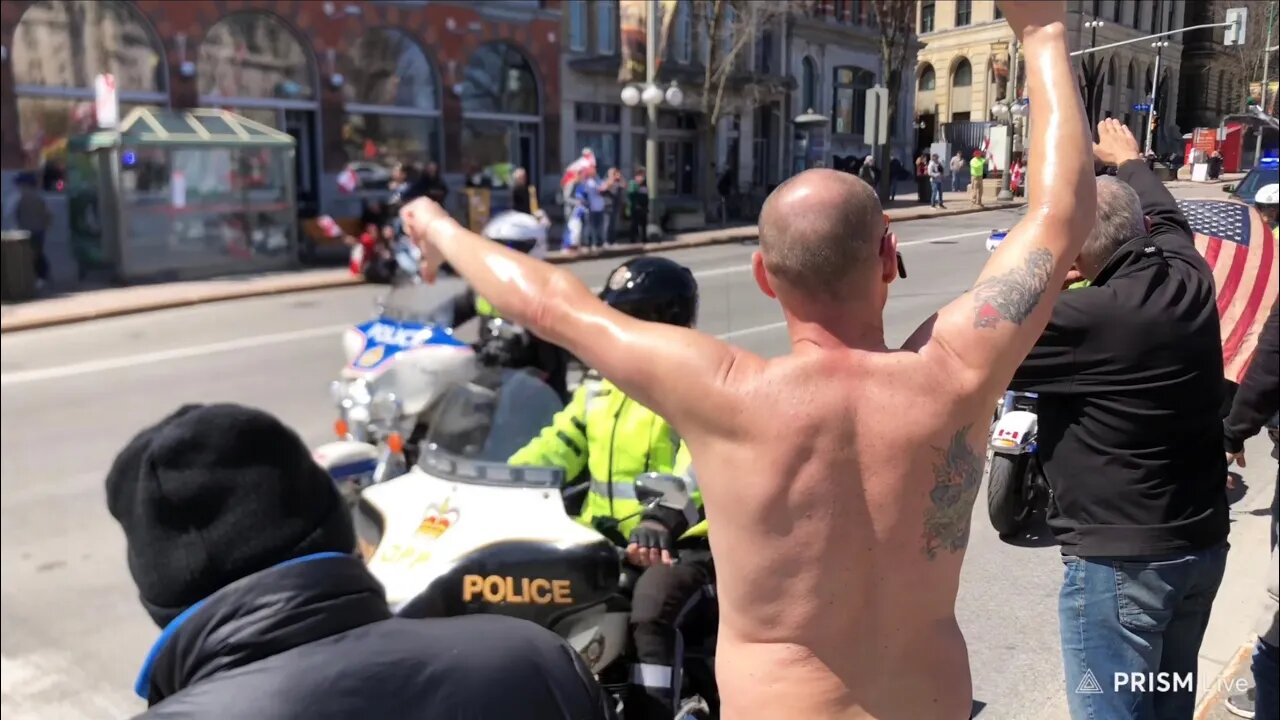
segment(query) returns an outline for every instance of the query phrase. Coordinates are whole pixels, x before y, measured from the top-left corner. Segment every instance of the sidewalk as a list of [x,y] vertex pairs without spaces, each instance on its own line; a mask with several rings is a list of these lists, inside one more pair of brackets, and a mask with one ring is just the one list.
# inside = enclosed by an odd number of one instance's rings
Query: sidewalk
[[[82,291],[0,307],[0,334],[86,321],[96,319],[219,301],[363,284],[363,280],[342,267],[289,271],[285,272]],[[548,253],[547,260],[556,264],[738,242],[754,241],[758,235],[756,225],[716,228],[678,234],[670,241],[642,246],[625,244],[610,246],[595,254],[554,251]],[[903,196],[889,204],[886,211],[893,222],[963,214],[1020,206],[1023,200],[1002,204],[993,200],[983,208],[971,207],[965,193],[946,193],[947,209],[939,210],[923,206]]]

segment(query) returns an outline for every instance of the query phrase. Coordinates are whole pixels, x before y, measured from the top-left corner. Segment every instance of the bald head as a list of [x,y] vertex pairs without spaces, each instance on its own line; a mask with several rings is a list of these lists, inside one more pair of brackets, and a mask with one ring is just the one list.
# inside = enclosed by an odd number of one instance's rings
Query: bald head
[[759,219],[759,242],[765,268],[770,275],[795,290],[835,298],[843,296],[852,279],[876,265],[885,226],[880,202],[870,185],[853,175],[828,169],[811,169],[786,180],[766,200]]

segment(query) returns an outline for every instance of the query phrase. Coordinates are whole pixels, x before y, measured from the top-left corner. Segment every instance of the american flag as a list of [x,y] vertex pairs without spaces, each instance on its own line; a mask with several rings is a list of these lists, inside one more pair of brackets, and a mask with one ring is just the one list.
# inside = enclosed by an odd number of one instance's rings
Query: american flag
[[1278,295],[1276,238],[1257,211],[1244,204],[1229,201],[1192,199],[1179,201],[1178,205],[1194,232],[1195,246],[1207,261],[1214,275],[1222,337],[1225,378],[1239,384],[1247,368],[1268,313]]

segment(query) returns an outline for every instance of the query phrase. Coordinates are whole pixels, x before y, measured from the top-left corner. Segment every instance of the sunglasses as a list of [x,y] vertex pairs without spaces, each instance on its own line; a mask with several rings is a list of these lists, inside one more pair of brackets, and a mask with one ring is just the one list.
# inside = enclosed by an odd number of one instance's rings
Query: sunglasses
[[[898,276],[903,279],[907,278],[907,273],[902,253],[895,250]],[[888,243],[890,234],[890,226],[891,220],[889,216],[884,215],[885,229],[882,238],[882,247]]]

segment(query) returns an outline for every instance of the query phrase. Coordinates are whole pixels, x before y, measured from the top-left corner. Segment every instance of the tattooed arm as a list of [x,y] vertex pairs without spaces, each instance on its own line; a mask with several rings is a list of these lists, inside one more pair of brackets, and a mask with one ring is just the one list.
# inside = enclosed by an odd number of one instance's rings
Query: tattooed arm
[[1002,3],[1012,28],[1022,40],[1026,61],[1031,117],[1030,163],[1028,177],[1030,201],[1026,217],[1016,225],[988,262],[971,290],[930,318],[907,342],[905,348],[918,351],[944,377],[953,378],[962,391],[987,397],[1003,388],[1044,328],[1065,276],[1094,224],[1096,201],[1091,138],[1067,53],[1064,9],[1060,2]]

